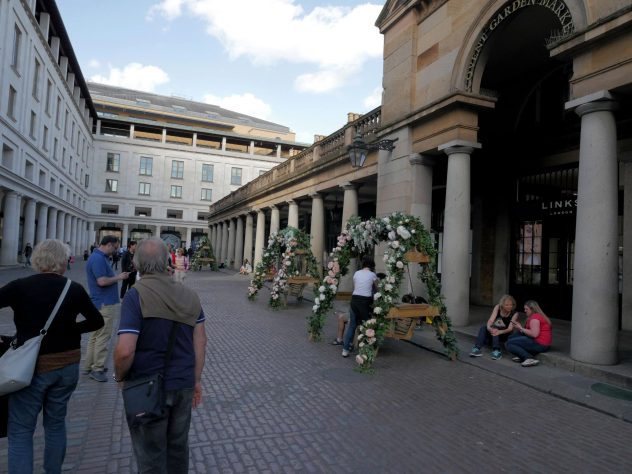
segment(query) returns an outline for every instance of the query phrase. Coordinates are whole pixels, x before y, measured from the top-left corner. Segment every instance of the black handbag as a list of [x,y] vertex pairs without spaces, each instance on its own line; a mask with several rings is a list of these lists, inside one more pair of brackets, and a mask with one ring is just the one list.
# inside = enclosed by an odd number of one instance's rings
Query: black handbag
[[[125,411],[128,422],[131,426],[137,425],[163,418],[166,414],[163,374],[158,373],[151,375],[142,377],[124,382],[122,393]],[[163,371],[165,373],[170,360],[175,338],[177,327],[177,323],[173,322],[168,344]]]

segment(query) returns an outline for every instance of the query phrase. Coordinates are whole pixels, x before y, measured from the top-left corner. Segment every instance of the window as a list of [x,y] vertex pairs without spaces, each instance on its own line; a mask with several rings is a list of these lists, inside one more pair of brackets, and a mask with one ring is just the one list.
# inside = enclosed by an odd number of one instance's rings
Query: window
[[67,108],[65,112],[64,125],[64,138],[68,139],[68,127],[69,111]]
[[150,195],[151,189],[151,183],[141,182],[139,182],[139,195]]
[[49,117],[50,115],[51,95],[52,87],[52,83],[50,79],[48,79],[47,82],[46,90],[45,105],[45,112]]
[[106,179],[106,192],[117,192],[118,188],[118,180],[114,179]]
[[64,147],[62,147],[62,167],[65,168],[66,166],[66,148]]
[[120,154],[115,153],[111,153],[107,152],[107,158],[106,171],[111,172],[119,172],[120,168]]
[[147,157],[141,156],[140,159],[140,167],[139,174],[142,175],[148,176],[152,176],[153,170],[153,158],[151,157]]
[[56,106],[56,112],[55,125],[59,130],[60,125],[61,111],[61,97],[59,96],[57,97]]
[[182,186],[175,185],[171,185],[170,197],[173,198],[182,198]]
[[202,181],[207,182],[213,182],[213,178],[214,166],[211,164],[203,164],[202,167]]
[[71,130],[71,147],[74,147],[75,145],[75,123],[73,119]]
[[87,173],[85,176],[85,188],[88,188],[89,186],[89,179],[90,177]]
[[231,168],[231,185],[241,185],[242,183],[242,169],[240,168],[233,168],[235,167]]
[[30,137],[34,139],[36,138],[35,136],[36,126],[37,114],[33,111],[31,111],[31,116],[30,120],[29,133]]
[[9,86],[9,93],[7,107],[7,114],[11,119],[15,120],[15,105],[17,93],[16,89],[15,89],[11,86]]
[[32,93],[33,97],[37,100],[39,99],[39,82],[41,69],[41,65],[39,61],[36,59],[34,61],[34,71],[32,89]]
[[201,200],[206,201],[211,201],[212,199],[212,189],[203,188],[201,191]]
[[16,23],[14,26],[14,38],[13,43],[12,58],[11,65],[14,69],[18,70],[19,66],[19,62],[21,42],[21,38],[22,34],[20,30]]
[[53,145],[53,158],[56,162],[58,158],[57,156],[58,140],[57,138],[54,138]]
[[184,162],[182,161],[173,160],[172,163],[171,178],[183,179]]
[[48,150],[48,128],[49,127],[45,126],[43,128],[43,140],[42,147],[44,150]]
[[50,192],[54,194],[54,192],[56,185],[56,180],[52,178],[50,180],[50,189],[49,187]]

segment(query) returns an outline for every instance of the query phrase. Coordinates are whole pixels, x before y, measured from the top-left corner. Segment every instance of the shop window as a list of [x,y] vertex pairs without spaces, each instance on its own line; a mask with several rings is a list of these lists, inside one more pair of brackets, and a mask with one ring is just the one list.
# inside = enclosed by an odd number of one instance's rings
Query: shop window
[[528,284],[539,285],[541,281],[542,221],[536,221],[524,221],[520,224],[519,237],[516,248],[517,252],[516,259],[516,284]]

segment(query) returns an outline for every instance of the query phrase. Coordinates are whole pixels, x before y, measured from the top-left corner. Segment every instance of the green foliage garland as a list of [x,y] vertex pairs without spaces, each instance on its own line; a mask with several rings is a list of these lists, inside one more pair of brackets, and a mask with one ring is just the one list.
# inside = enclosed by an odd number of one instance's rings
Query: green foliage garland
[[190,266],[193,271],[197,271],[201,270],[202,266],[208,263],[199,260],[209,258],[213,260],[210,263],[211,268],[214,272],[218,270],[217,264],[210,241],[207,236],[204,236],[199,239],[194,255],[191,257]]

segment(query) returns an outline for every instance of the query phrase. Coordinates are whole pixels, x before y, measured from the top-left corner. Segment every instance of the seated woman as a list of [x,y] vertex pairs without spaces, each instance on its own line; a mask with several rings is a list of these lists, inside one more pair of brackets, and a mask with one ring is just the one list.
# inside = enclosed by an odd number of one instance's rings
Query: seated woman
[[500,299],[498,304],[494,308],[486,324],[479,329],[477,339],[470,353],[470,357],[478,357],[482,356],[481,348],[491,342],[492,346],[491,358],[496,361],[502,357],[501,347],[501,343],[506,342],[508,337],[514,330],[512,323],[518,321],[518,314],[515,310],[516,306],[516,301],[511,295],[503,295]]
[[548,351],[552,342],[552,325],[550,320],[544,313],[536,301],[530,300],[525,303],[524,309],[527,315],[527,319],[524,327],[518,322],[512,322],[514,328],[519,332],[509,337],[506,346],[507,350],[516,356],[512,360],[516,362],[521,362],[523,367],[530,367],[539,364],[538,360],[533,358],[536,354]]
[[242,274],[246,275],[252,272],[252,267],[248,259],[245,259],[240,269],[239,273]]

